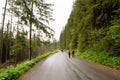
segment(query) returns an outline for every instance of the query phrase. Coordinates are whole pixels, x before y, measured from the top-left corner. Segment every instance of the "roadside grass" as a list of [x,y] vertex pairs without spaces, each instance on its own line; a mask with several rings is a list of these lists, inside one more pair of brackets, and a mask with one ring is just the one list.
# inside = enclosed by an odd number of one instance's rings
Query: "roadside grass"
[[106,54],[104,53],[106,52],[101,51],[87,50],[83,53],[77,52],[76,52],[75,56],[82,59],[86,59],[94,62],[99,63],[103,65],[108,66],[115,69],[120,71],[120,56],[110,56]]
[[10,66],[4,69],[0,69],[0,80],[16,80],[20,75],[24,73],[28,70],[38,62],[44,58],[45,58],[50,55],[54,53],[58,52],[58,50],[53,51],[47,52],[29,61],[27,61],[23,63],[19,64],[15,67],[16,66]]

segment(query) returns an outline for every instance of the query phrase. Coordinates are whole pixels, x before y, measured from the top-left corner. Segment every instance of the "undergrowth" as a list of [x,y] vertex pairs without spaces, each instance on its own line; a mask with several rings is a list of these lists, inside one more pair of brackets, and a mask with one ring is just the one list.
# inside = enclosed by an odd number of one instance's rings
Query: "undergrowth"
[[77,56],[79,58],[85,59],[96,62],[97,63],[104,64],[102,65],[108,66],[112,68],[114,68],[118,70],[120,70],[120,56],[111,56],[107,55],[104,51],[100,51],[90,50],[86,50],[86,51],[82,53],[78,52],[76,52],[75,56]]

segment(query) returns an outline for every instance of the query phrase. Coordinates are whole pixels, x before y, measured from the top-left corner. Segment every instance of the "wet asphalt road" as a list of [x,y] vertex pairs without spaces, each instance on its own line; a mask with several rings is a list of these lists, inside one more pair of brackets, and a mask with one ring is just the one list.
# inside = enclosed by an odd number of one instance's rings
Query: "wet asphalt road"
[[[102,67],[93,63],[91,63],[81,60],[74,58],[68,58],[68,55],[66,53],[60,52],[58,53],[57,53],[47,58],[36,70],[31,76],[29,76],[28,80],[120,80],[120,74],[116,72],[113,71],[115,70],[110,70],[105,68],[107,67]],[[23,78],[22,80],[24,80]]]

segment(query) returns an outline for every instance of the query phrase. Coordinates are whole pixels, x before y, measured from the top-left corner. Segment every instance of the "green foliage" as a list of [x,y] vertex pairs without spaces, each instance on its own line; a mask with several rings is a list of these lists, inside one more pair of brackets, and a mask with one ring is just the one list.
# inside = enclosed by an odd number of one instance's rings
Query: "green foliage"
[[120,32],[119,28],[120,22],[119,16],[120,10],[120,0],[115,1],[113,0],[106,0],[108,1],[102,0],[76,0],[75,4],[74,5],[73,9],[66,25],[64,30],[62,32],[60,38],[60,44],[62,44],[61,47],[64,46],[64,48],[68,49],[73,48],[77,48],[78,50],[83,52],[90,48],[91,48],[94,50],[102,50],[107,52],[110,54],[112,54],[119,55],[120,49],[119,43],[120,41],[119,36],[120,38]]
[[83,53],[79,53],[79,52],[75,54],[76,56],[80,58],[85,59],[99,63],[104,65],[109,66],[113,68],[119,69],[120,71],[120,65],[119,67],[120,63],[120,59],[119,56],[113,56],[115,57],[107,55],[104,51],[98,51],[90,49],[88,50],[87,50]]
[[110,32],[113,40],[115,40],[115,42],[120,42],[120,25],[115,25],[110,27]]
[[39,36],[37,36],[34,34],[32,42],[32,45],[33,49],[34,49],[41,46],[42,42],[43,44],[42,40],[40,40]]
[[[8,1],[9,3],[9,7],[10,5],[9,12],[10,12],[17,17],[19,17],[18,23],[24,25],[24,24],[28,26],[29,26],[30,23],[34,23],[32,24],[36,26],[35,27],[47,35],[49,35],[49,36],[53,34],[51,33],[53,30],[45,24],[48,23],[49,23],[50,20],[54,20],[52,18],[51,12],[52,12],[51,6],[54,6],[51,4],[45,3],[45,1],[43,0],[10,0]],[[32,2],[33,4],[33,12],[32,9]]]
[[12,66],[9,67],[5,69],[1,69],[0,72],[0,80],[16,80],[20,75],[24,73],[34,65],[39,61],[44,58],[52,54],[57,52],[57,50],[53,51],[51,51],[39,56],[35,58],[30,61],[27,61],[21,64],[18,64],[16,67]]
[[25,36],[24,32],[19,32],[19,30],[16,36],[16,39],[14,44],[11,48],[10,53],[12,55],[14,55],[22,50],[25,50],[27,47]]
[[119,46],[120,42],[120,25],[113,25],[115,26],[111,26],[109,29],[109,34],[111,38],[110,37],[111,43],[110,42],[111,46],[109,52],[112,52],[110,53],[116,56],[120,55],[119,52],[120,54],[120,44]]

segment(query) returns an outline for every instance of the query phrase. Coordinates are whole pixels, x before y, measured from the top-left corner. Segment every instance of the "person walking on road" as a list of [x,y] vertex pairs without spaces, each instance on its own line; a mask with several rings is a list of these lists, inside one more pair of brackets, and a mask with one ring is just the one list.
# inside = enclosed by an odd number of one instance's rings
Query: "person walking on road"
[[74,57],[75,52],[76,51],[72,50],[72,57]]
[[69,59],[70,58],[70,54],[71,54],[69,49],[68,54]]

